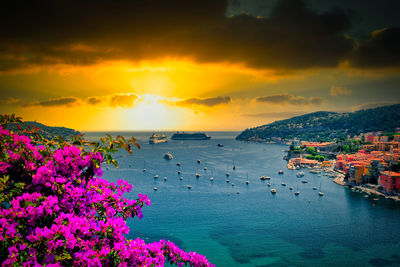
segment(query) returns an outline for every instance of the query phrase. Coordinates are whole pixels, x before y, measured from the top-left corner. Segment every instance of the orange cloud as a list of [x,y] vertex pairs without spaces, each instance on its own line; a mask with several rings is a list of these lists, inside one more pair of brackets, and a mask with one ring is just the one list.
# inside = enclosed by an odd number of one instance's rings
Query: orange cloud
[[65,106],[70,106],[74,104],[79,102],[79,99],[74,97],[61,97],[59,98],[54,98],[46,100],[36,101],[24,104],[21,106],[26,107],[39,106],[46,107]]
[[254,100],[257,102],[275,104],[280,104],[299,105],[320,105],[324,103],[325,99],[321,97],[314,97],[316,96],[309,97],[297,96],[290,94],[285,93],[283,94],[272,95],[268,96],[258,97]]
[[332,86],[330,92],[331,96],[336,96],[347,95],[351,95],[352,93],[353,92],[349,89],[345,87],[337,86]]

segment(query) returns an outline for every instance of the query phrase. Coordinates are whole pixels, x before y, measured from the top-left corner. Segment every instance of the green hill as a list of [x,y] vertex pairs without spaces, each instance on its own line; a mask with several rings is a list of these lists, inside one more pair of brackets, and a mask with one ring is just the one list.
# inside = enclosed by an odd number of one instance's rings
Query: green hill
[[[51,139],[55,137],[55,135],[59,135],[63,137],[65,139],[69,139],[71,135],[77,136],[76,135],[80,134],[80,132],[73,129],[68,128],[64,127],[54,127],[45,125],[41,123],[39,123],[35,121],[24,121],[24,125],[20,125],[22,129],[27,129],[29,125],[34,127],[40,128],[39,129],[38,133],[42,135],[44,137],[48,139]],[[13,125],[9,125],[8,128],[15,131],[18,129],[14,123]]]
[[303,140],[316,141],[323,141],[341,138],[345,138],[349,135],[357,135],[361,133],[381,131],[386,132],[394,132],[400,125],[400,104],[384,106],[371,109],[355,111],[357,112],[342,113],[322,111],[311,113],[276,122],[245,130],[236,137],[237,140],[267,140],[273,137],[278,137],[286,139],[291,139],[295,137]]

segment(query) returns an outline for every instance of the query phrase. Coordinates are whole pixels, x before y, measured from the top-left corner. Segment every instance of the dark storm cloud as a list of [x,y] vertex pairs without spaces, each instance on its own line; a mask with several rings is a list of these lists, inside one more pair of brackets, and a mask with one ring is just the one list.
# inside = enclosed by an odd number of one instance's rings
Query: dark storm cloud
[[340,62],[350,57],[354,49],[354,41],[343,34],[350,28],[350,19],[344,12],[338,9],[323,13],[317,13],[311,10],[301,0],[279,0],[268,18],[258,18],[244,14],[226,18],[226,12],[228,4],[226,0],[146,0],[85,0],[62,0],[58,1],[48,0],[38,1],[16,0],[3,3],[0,12],[0,71],[4,71],[35,66],[49,66],[57,64],[88,65],[107,60],[128,60],[155,59],[170,56],[192,58],[199,62],[217,62],[226,61],[240,63],[257,68],[286,68],[297,69],[317,67],[335,67]]
[[40,106],[46,107],[63,106],[69,106],[78,102],[79,101],[77,98],[73,97],[62,97],[58,98],[55,98],[46,100],[31,102],[23,105],[23,107]]
[[320,97],[309,97],[297,96],[289,94],[279,94],[277,95],[273,95],[260,97],[256,98],[256,102],[275,104],[279,104],[300,105],[315,105],[317,106],[322,104],[325,100],[324,98]]
[[351,63],[353,66],[366,68],[371,67],[375,68],[378,67],[389,67],[400,66],[400,26],[395,28],[386,28],[379,30],[375,31],[370,35],[369,39],[360,45],[357,50],[352,59]]
[[231,102],[231,98],[228,96],[217,96],[219,97],[203,98],[192,98],[175,102],[174,103],[179,106],[183,106],[200,105],[211,107],[216,105],[223,104],[228,104]]

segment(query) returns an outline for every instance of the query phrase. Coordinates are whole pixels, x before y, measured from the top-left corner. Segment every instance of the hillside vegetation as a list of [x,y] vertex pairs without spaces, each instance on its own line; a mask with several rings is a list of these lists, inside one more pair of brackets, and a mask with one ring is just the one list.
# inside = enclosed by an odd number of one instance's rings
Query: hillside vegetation
[[[38,132],[40,134],[47,139],[52,139],[56,136],[54,135],[59,135],[63,137],[65,139],[69,139],[71,135],[75,136],[79,134],[80,134],[80,132],[70,128],[62,127],[54,127],[45,125],[41,123],[39,123],[35,121],[24,121],[24,125],[20,125],[22,129],[26,129],[29,127],[34,127],[39,129]],[[18,127],[14,124],[13,124],[9,126],[9,129],[16,131]]]
[[274,137],[289,139],[296,137],[303,140],[318,141],[333,140],[331,139],[345,138],[349,135],[357,135],[361,133],[381,131],[386,132],[394,132],[396,128],[400,126],[400,104],[385,106],[376,108],[346,113],[342,113],[322,111],[316,112],[294,117],[289,119],[278,121],[268,124],[245,130],[236,137],[237,140],[267,140]]

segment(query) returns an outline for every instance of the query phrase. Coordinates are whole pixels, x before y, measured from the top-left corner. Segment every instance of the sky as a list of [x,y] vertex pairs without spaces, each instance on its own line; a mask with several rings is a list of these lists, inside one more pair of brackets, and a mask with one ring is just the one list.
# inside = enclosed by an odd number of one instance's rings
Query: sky
[[400,102],[400,16],[400,0],[339,0],[333,1],[311,0],[110,0],[44,0],[38,1],[16,0],[3,3],[0,12],[0,114],[15,114],[27,120],[35,120],[51,126],[66,126],[82,131],[115,131],[141,130],[148,131],[203,130],[240,130],[307,113],[321,110],[347,112]]

